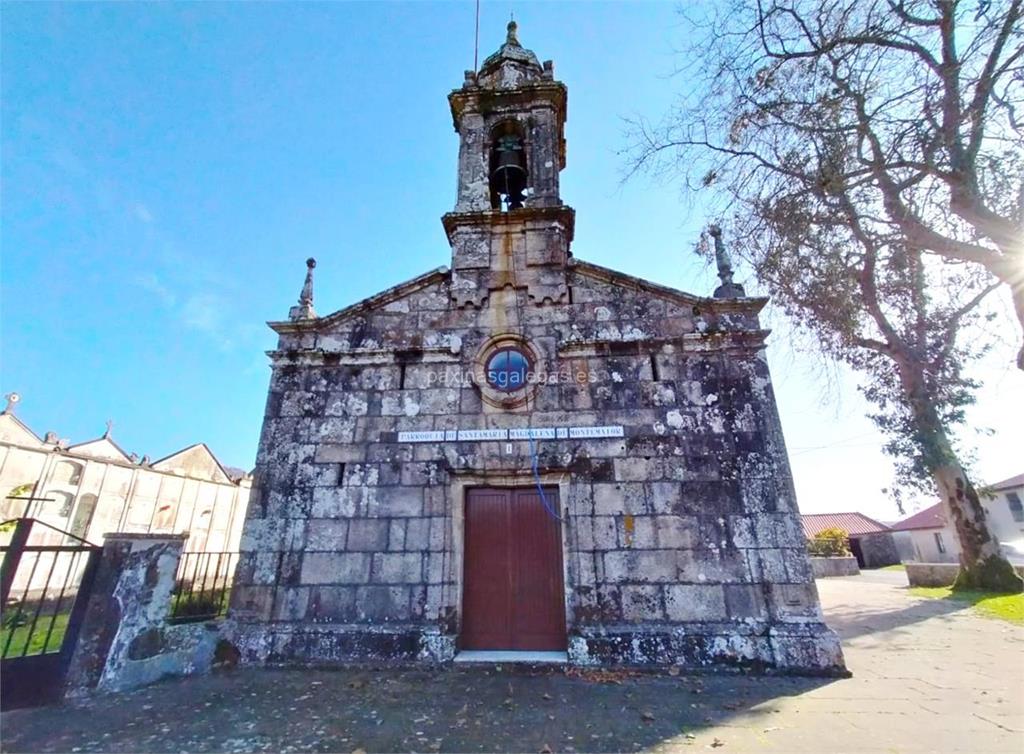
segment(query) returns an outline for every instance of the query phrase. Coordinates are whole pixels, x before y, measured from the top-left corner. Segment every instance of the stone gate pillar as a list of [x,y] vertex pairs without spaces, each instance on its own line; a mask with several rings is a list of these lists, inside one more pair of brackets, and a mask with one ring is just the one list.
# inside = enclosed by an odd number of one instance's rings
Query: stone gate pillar
[[187,534],[110,533],[105,535],[101,559],[79,637],[68,672],[66,683],[69,694],[95,689],[122,690],[147,683],[167,674],[160,659],[165,643],[163,628],[170,609],[170,601],[179,562]]

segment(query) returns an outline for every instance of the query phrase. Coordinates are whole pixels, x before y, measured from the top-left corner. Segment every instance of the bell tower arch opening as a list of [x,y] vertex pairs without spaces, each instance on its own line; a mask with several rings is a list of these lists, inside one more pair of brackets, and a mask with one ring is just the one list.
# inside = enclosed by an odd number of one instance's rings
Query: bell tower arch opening
[[529,187],[529,175],[524,134],[521,126],[516,120],[505,120],[495,126],[491,131],[489,154],[489,181],[491,209],[508,211],[523,208]]

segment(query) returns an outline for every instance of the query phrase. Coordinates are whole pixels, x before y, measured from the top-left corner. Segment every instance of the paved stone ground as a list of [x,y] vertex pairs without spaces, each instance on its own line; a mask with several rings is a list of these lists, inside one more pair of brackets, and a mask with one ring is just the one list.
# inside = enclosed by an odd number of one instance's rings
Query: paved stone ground
[[437,671],[239,671],[166,682],[127,695],[100,697],[71,705],[3,713],[1,734],[3,751],[216,751],[525,751],[688,751],[714,749],[724,752],[1024,752],[1024,628],[978,616],[954,603],[914,598],[905,590],[903,573],[878,572],[856,577],[818,581],[828,620],[841,634],[853,678],[839,680],[725,676],[685,677],[641,674],[610,683],[537,669],[459,668]]

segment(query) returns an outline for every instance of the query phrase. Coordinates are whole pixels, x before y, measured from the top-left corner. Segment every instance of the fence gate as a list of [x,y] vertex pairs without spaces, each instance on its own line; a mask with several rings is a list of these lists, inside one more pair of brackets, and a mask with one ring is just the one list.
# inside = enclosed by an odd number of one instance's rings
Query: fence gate
[[36,519],[23,518],[0,523],[0,551],[4,555],[0,572],[0,597],[3,601],[0,616],[0,709],[33,706],[59,700],[62,695],[64,677],[67,672],[100,558],[101,548]]

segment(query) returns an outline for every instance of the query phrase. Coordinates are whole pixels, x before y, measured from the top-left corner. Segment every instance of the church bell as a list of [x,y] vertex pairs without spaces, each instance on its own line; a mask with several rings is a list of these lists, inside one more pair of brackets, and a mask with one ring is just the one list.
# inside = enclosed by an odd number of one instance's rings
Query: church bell
[[491,180],[492,194],[500,201],[504,201],[508,209],[517,209],[523,207],[525,199],[524,193],[527,186],[527,174],[525,156],[521,139],[515,135],[504,135],[497,140],[493,150]]

